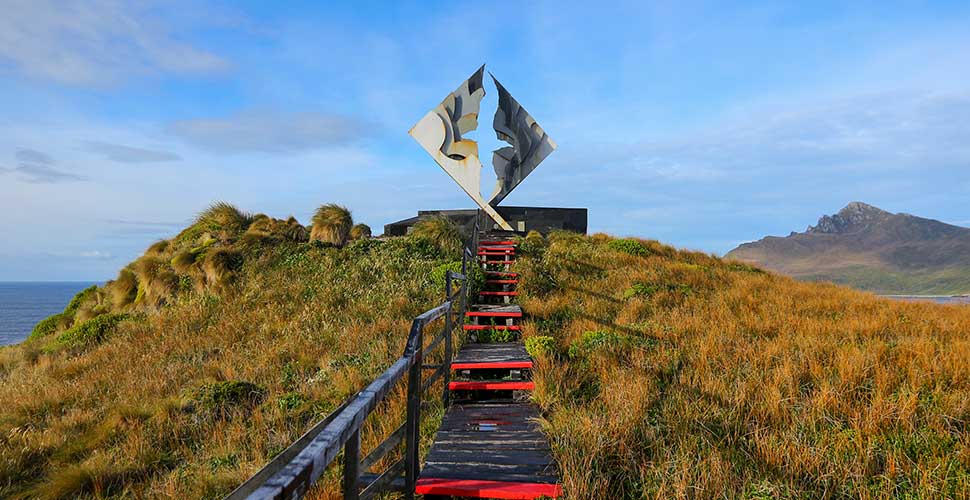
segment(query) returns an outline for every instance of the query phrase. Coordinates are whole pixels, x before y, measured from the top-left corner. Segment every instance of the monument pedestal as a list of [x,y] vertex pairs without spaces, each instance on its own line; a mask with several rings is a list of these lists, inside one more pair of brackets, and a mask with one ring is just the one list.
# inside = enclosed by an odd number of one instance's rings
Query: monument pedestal
[[[553,230],[566,230],[586,235],[587,229],[587,208],[527,207],[499,206],[495,209],[513,227],[514,233],[523,235],[533,230],[546,234]],[[455,210],[420,210],[417,216],[384,225],[384,236],[403,236],[409,233],[414,225],[421,219],[436,216],[445,216],[462,227],[473,224],[475,216],[479,216],[482,229],[486,231],[500,230],[497,224],[480,210],[474,209],[459,209]]]

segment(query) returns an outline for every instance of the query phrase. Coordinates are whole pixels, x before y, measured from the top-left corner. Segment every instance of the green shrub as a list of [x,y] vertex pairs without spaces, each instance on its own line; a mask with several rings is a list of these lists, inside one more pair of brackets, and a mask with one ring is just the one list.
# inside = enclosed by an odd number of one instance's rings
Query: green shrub
[[631,287],[624,291],[624,298],[641,297],[650,297],[661,291],[674,292],[678,292],[685,296],[693,295],[694,291],[690,285],[672,283],[662,284],[638,282],[634,282]]
[[607,247],[613,250],[631,255],[643,257],[651,255],[652,253],[650,249],[640,241],[635,239],[618,239],[610,241],[607,245]]
[[574,359],[585,357],[594,352],[601,350],[610,350],[628,344],[628,337],[613,332],[602,330],[584,332],[580,339],[576,340],[569,346],[568,353],[569,358]]
[[119,323],[127,320],[134,319],[134,316],[127,314],[103,314],[76,325],[58,335],[57,340],[58,344],[69,347],[85,347],[101,343],[113,332]]
[[535,358],[550,356],[554,355],[557,351],[557,345],[555,339],[550,336],[535,336],[525,339],[525,348],[529,355]]
[[463,247],[463,236],[459,227],[450,219],[444,216],[433,216],[418,221],[413,227],[410,238],[426,240],[438,248],[446,255],[460,255]]
[[489,343],[512,342],[518,340],[518,332],[511,330],[482,330],[474,332],[478,342]]
[[762,269],[751,265],[742,263],[734,262],[729,264],[728,265],[728,270],[735,272],[740,272],[756,274],[763,274],[767,272]]
[[518,247],[519,252],[525,255],[533,257],[538,259],[542,257],[547,246],[547,243],[544,237],[538,232],[533,230],[528,233],[526,237],[519,240]]
[[66,307],[64,312],[73,315],[81,306],[85,302],[96,295],[98,289],[98,285],[93,285],[87,288],[86,288],[75,295]]
[[244,381],[223,381],[203,385],[195,391],[190,408],[205,413],[221,417],[226,417],[235,409],[253,409],[265,400],[266,392],[264,388],[252,383]]
[[70,325],[73,315],[67,312],[62,312],[53,315],[39,322],[33,329],[29,337],[30,339],[34,339],[48,336]]
[[366,238],[362,239],[357,239],[348,244],[345,250],[354,255],[366,255],[370,253],[375,249],[379,248],[385,243],[382,241],[377,239]]
[[288,392],[283,395],[277,400],[277,404],[281,411],[291,411],[299,408],[310,399],[306,396],[297,392]]
[[[461,261],[453,261],[435,267],[430,274],[430,278],[434,286],[438,286],[443,292],[445,289],[445,278],[447,270],[457,274],[461,274]],[[486,278],[483,270],[472,261],[467,266],[470,292],[473,297],[477,296],[478,292],[484,288]],[[460,281],[453,281],[453,293],[461,285]]]

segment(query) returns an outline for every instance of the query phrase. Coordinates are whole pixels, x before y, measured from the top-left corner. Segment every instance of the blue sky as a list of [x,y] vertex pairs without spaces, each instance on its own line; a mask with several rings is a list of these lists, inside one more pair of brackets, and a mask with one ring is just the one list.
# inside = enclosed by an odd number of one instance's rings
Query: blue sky
[[[212,201],[227,200],[246,210],[307,221],[318,204],[338,201],[375,229],[423,209],[469,207],[473,205],[405,132],[428,110],[484,62],[560,146],[503,204],[589,207],[590,230],[655,238],[680,246],[722,254],[739,243],[803,228],[854,200],[970,226],[970,4],[964,2],[630,3],[494,2],[189,2],[12,0],[0,18],[0,273],[0,280],[105,280],[157,239],[174,234]],[[500,147],[489,127],[495,91],[489,86],[477,135],[483,152]]]

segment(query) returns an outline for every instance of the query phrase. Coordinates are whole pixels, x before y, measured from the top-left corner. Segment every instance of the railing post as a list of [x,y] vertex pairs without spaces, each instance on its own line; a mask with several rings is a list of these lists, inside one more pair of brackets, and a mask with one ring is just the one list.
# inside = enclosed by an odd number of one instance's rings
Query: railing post
[[453,305],[453,301],[449,301],[448,311],[445,316],[444,333],[443,380],[443,390],[442,397],[443,407],[447,409],[450,398],[450,394],[449,385],[451,377],[451,370],[452,352],[453,348],[452,343],[452,328],[453,324],[452,315],[454,310]]
[[423,359],[422,352],[424,347],[423,338],[423,324],[416,322],[413,328],[417,328],[415,339],[414,350],[410,354],[413,358],[409,371],[407,393],[406,447],[405,452],[405,490],[404,494],[406,499],[413,499],[419,470],[420,411],[421,403],[421,374]]
[[344,462],[343,481],[343,498],[346,500],[357,500],[359,497],[359,484],[360,446],[360,429],[358,428],[350,437],[345,446]]

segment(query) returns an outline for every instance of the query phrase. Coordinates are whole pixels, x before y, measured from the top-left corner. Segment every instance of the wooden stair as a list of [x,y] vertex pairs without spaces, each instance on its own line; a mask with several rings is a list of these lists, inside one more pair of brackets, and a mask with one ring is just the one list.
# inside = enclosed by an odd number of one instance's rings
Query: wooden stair
[[[417,482],[416,493],[428,496],[446,496],[513,499],[555,498],[562,495],[558,472],[548,440],[539,427],[537,407],[527,401],[529,392],[535,387],[530,375],[534,364],[518,336],[521,329],[522,309],[513,302],[517,296],[518,274],[509,270],[515,258],[515,242],[501,239],[480,241],[478,253],[487,277],[485,290],[479,292],[479,303],[470,306],[463,329],[471,338],[455,356],[449,368],[454,372],[449,385],[454,403],[448,407]],[[480,337],[502,331],[504,338],[515,338],[510,342],[476,342]],[[489,269],[495,265],[504,266],[503,270]],[[485,302],[500,299],[500,304]]]

